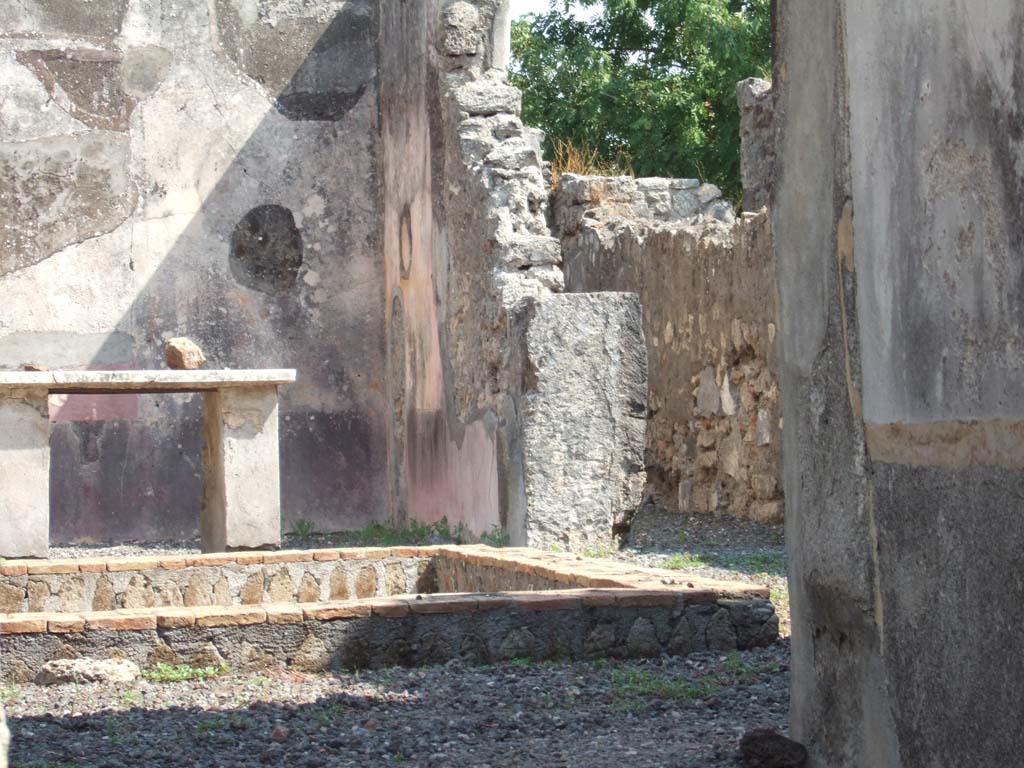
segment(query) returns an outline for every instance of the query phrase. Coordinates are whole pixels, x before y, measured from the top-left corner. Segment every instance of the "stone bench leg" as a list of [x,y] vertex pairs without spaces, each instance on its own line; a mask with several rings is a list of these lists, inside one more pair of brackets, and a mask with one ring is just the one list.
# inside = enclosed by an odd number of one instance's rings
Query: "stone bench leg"
[[50,458],[47,390],[8,390],[0,394],[0,556],[9,558],[24,557],[46,557],[49,543],[49,478]]
[[226,550],[276,546],[280,544],[280,496],[277,385],[273,386],[233,387],[207,392],[204,396],[204,486],[201,516],[202,548],[204,552],[221,552]]

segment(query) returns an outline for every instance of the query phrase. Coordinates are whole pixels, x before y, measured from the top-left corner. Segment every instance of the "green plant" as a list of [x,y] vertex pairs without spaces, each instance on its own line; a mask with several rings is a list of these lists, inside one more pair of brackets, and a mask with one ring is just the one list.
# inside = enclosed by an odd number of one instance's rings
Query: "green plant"
[[610,558],[616,551],[614,545],[602,543],[585,548],[582,553],[585,557],[592,558]]
[[786,566],[785,561],[785,556],[781,553],[753,553],[755,554],[744,555],[737,559],[737,565],[741,568],[751,573],[778,574],[784,574]]
[[508,533],[502,529],[500,525],[496,524],[487,532],[480,535],[480,542],[490,546],[499,548],[509,546],[510,542],[510,538]]
[[218,715],[201,720],[195,727],[196,734],[200,736],[207,736],[225,728],[227,724],[226,718]]
[[712,565],[711,559],[705,555],[687,552],[685,553],[676,553],[672,555],[664,562],[663,567],[674,570],[689,570]]
[[387,546],[420,545],[433,542],[447,542],[456,541],[459,535],[464,535],[465,529],[460,526],[454,532],[445,517],[434,523],[423,523],[413,520],[401,526],[391,523],[373,522],[358,530],[341,533],[335,538],[337,545],[362,546]]
[[160,663],[142,671],[142,676],[149,681],[161,683],[170,682],[178,682],[207,679],[225,674],[229,671],[228,665],[222,664],[217,666],[195,667],[186,664],[178,665],[172,665],[164,663]]
[[567,12],[568,2],[552,0],[549,11],[514,22],[512,82],[523,91],[523,121],[547,132],[546,151],[553,160],[558,142],[568,142],[583,154],[589,165],[616,165],[624,155],[638,175],[707,178],[735,200],[741,190],[739,159],[739,113],[735,92],[736,81],[752,76],[767,76],[770,71],[770,0],[577,0],[578,5],[598,11],[587,21]]
[[21,697],[22,693],[20,687],[15,684],[5,684],[0,686],[0,702],[7,704],[12,703]]
[[670,676],[632,667],[623,667],[611,670],[611,679],[614,691],[618,698],[648,697],[675,700],[684,700],[707,697],[719,690],[719,686],[715,680],[705,678],[697,681],[691,681],[681,677]]
[[133,707],[142,701],[142,696],[141,692],[135,691],[126,691],[121,696],[121,702],[124,707]]
[[293,522],[292,531],[293,535],[299,539],[308,539],[312,537],[315,532],[315,527],[313,522],[309,520],[300,518]]

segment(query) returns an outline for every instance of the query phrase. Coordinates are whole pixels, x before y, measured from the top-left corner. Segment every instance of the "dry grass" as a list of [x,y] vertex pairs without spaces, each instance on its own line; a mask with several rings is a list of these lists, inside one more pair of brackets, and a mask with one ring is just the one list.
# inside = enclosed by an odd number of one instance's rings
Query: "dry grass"
[[551,165],[553,189],[558,189],[561,175],[565,173],[584,175],[615,176],[634,176],[630,157],[621,152],[614,162],[601,157],[596,147],[579,144],[567,139],[555,139],[554,144],[554,154]]

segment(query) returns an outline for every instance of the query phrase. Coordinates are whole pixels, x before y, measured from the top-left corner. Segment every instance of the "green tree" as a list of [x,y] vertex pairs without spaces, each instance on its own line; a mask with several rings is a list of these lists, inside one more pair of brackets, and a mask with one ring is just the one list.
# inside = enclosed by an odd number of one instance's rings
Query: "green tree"
[[513,28],[513,82],[524,91],[523,120],[547,132],[548,153],[559,140],[596,150],[602,160],[612,164],[626,156],[638,176],[698,177],[717,184],[734,200],[741,195],[739,159],[739,114],[735,96],[735,82],[750,76],[770,75],[770,0],[602,0],[577,0],[584,7],[604,5],[593,19],[584,21],[571,16],[566,0],[551,0],[551,10],[516,21]]

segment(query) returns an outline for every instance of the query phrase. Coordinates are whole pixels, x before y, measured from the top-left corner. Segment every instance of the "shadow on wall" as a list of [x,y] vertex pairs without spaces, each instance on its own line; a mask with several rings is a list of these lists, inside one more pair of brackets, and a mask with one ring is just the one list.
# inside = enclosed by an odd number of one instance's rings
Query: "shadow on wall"
[[[3,312],[0,363],[11,368],[31,360],[54,367],[163,368],[163,340],[185,334],[203,346],[211,367],[298,368],[298,383],[281,391],[281,448],[283,528],[298,518],[311,520],[319,531],[356,527],[387,515],[384,299],[377,149],[377,15],[373,0],[330,3],[331,15],[269,5],[251,18],[227,0],[186,0],[170,18],[155,11],[129,14],[119,0],[100,0],[94,26],[109,23],[108,30],[79,30],[72,15],[37,0],[32,11],[10,23],[7,38],[42,49],[16,52],[18,76],[35,75],[23,93],[27,103],[40,84],[60,96],[66,113],[81,119],[68,133],[32,141],[0,145],[0,178],[10,176],[26,209],[8,211],[23,245],[0,260],[0,285],[14,307]],[[197,535],[201,489],[201,396],[127,396],[81,399],[52,404],[51,541],[188,539]],[[85,37],[100,50],[47,50],[39,38]],[[121,117],[93,130],[87,116],[107,112]]]

